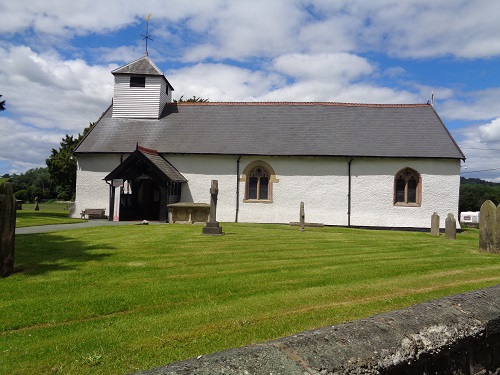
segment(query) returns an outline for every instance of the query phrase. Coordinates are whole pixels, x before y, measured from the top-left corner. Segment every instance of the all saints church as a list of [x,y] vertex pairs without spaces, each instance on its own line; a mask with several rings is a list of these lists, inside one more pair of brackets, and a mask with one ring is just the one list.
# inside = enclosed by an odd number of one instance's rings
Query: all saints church
[[175,210],[178,221],[196,222],[207,220],[199,209],[205,207],[210,200],[211,180],[219,180],[217,220],[224,222],[286,223],[298,221],[300,202],[305,203],[306,221],[341,226],[409,228],[429,228],[432,213],[437,212],[443,220],[450,211],[457,217],[460,179],[460,163],[465,157],[431,104],[365,104],[322,102],[226,102],[172,103],[172,85],[149,57],[145,56],[113,71],[115,81],[113,103],[75,149],[78,162],[76,201],[71,215],[78,218],[83,210],[103,208],[110,220],[144,220],[165,222],[177,220],[172,214]]

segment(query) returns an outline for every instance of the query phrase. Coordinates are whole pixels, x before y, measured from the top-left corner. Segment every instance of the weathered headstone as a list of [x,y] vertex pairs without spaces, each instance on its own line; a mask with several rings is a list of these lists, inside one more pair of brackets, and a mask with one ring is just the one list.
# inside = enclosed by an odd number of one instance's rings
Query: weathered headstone
[[300,231],[304,231],[305,223],[305,215],[304,206],[304,202],[301,202],[300,205],[300,216],[299,221],[300,227]]
[[451,239],[456,240],[456,220],[453,214],[449,212],[445,221],[445,235],[447,239]]
[[210,210],[210,215],[209,220],[206,224],[202,231],[202,234],[215,235],[223,235],[222,228],[216,220],[216,212],[218,192],[218,180],[212,180],[211,182],[210,195],[211,193]]
[[39,206],[38,197],[35,197],[35,204],[34,209],[35,211],[39,211]]
[[440,222],[440,218],[436,211],[434,212],[431,218],[431,235],[434,236],[439,236]]
[[12,184],[8,182],[0,185],[0,277],[8,277],[14,271],[14,250],[15,234],[16,212],[16,201],[13,192]]
[[479,247],[480,251],[491,252],[497,252],[497,216],[496,214],[497,208],[492,201],[488,200],[481,205],[480,211],[479,239]]
[[492,252],[500,253],[500,205],[498,205],[496,209],[496,238],[495,251]]

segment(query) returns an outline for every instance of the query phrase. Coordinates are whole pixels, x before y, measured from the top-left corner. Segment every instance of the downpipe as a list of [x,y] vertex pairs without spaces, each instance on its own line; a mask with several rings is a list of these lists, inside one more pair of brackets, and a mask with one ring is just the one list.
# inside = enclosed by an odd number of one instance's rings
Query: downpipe
[[351,171],[351,165],[354,158],[351,157],[350,161],[348,163],[348,209],[347,214],[348,218],[348,222],[347,226],[350,227],[351,227],[351,198],[352,190]]
[[236,204],[235,219],[235,223],[239,222],[238,221],[239,209],[239,204],[240,186],[240,180],[239,182],[240,176],[239,178],[240,170],[240,165],[241,155],[240,155],[237,160],[236,177]]

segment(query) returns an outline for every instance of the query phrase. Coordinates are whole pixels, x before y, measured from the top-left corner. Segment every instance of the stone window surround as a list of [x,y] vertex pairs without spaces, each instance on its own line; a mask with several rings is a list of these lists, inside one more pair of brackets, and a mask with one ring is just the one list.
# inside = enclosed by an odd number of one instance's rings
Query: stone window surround
[[[394,177],[394,183],[393,190],[394,196],[393,198],[394,206],[405,207],[421,207],[422,197],[422,181],[420,173],[413,169],[409,167],[405,167],[397,172]],[[405,202],[397,202],[396,190],[397,186],[396,185],[399,178],[405,171],[408,176],[412,175],[416,178],[417,182],[416,193],[416,202],[407,202],[408,198],[408,184],[406,181],[405,188]]]
[[[276,178],[276,174],[274,170],[268,163],[261,160],[257,160],[249,163],[244,169],[240,178],[240,182],[245,182],[245,195],[243,201],[245,203],[273,203],[273,184],[279,182],[279,179]],[[269,175],[268,199],[248,199],[248,184],[249,180],[248,176],[250,172],[256,168],[257,166],[265,170]]]

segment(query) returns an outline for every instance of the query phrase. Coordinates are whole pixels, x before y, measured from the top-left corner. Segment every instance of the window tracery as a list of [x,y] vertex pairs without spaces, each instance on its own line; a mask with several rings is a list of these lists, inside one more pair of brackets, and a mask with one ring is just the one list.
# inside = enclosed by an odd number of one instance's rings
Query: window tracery
[[240,181],[245,182],[245,193],[244,202],[257,202],[268,203],[272,202],[272,184],[280,181],[276,177],[274,172],[270,165],[262,161],[257,161],[249,164],[244,170],[240,179]]
[[394,204],[401,206],[421,206],[421,178],[419,173],[414,170],[410,168],[405,168],[397,173],[395,177],[394,190]]

